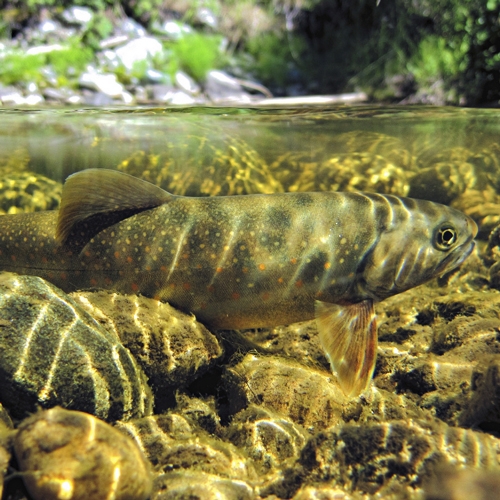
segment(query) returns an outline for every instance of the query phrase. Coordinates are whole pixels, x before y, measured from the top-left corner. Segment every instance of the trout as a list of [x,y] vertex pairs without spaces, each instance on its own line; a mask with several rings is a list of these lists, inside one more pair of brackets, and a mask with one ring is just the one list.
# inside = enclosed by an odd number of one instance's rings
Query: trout
[[419,285],[460,265],[473,250],[477,227],[473,220],[452,208],[432,202],[377,194],[332,192],[289,193],[200,198],[173,195],[154,185],[121,172],[103,169],[90,169],[71,175],[64,185],[60,211],[0,216],[0,269],[45,278],[66,292],[98,288],[142,295],[167,302],[184,311],[191,313],[212,329],[239,329],[276,326],[316,318],[320,339],[341,387],[347,396],[357,396],[368,388],[374,370],[377,346],[377,334],[374,303]]

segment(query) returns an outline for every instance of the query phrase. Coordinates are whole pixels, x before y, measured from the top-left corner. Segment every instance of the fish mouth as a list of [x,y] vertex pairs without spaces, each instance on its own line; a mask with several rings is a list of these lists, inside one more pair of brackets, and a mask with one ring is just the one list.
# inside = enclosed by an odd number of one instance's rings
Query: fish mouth
[[441,275],[458,267],[468,258],[473,251],[476,244],[473,238],[475,236],[471,236],[468,241],[463,244],[455,249],[451,254],[440,263],[436,269],[436,274]]

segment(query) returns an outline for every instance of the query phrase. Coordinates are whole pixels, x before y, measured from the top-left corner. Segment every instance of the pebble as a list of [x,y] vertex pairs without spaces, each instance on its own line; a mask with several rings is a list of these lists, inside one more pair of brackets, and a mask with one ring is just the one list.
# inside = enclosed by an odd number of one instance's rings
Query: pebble
[[342,407],[346,399],[332,374],[327,371],[322,371],[307,367],[292,360],[275,356],[264,356],[260,357],[253,354],[247,354],[239,363],[226,369],[223,380],[228,396],[231,413],[236,413],[250,404],[257,404],[270,411],[278,413],[300,425],[310,432],[328,427],[342,422]]
[[57,288],[40,278],[4,273],[0,276],[0,369],[3,378],[0,387],[0,399],[14,418],[22,418],[39,407],[48,408],[58,405],[87,412],[109,421],[143,416],[152,413],[152,396],[144,375],[131,354],[117,339],[102,327],[72,299]]
[[14,439],[14,450],[26,487],[34,500],[108,500],[144,500],[149,497],[152,487],[152,481],[149,465],[134,441],[109,425],[90,415],[81,412],[71,411],[56,407],[46,411],[41,411],[26,419],[20,426]]

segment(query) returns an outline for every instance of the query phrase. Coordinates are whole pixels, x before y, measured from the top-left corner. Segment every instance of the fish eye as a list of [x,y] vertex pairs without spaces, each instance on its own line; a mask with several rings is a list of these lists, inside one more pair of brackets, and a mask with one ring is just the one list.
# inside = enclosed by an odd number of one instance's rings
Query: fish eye
[[446,224],[437,229],[435,236],[435,245],[438,249],[443,250],[447,250],[452,247],[457,240],[458,234],[456,229],[452,225]]

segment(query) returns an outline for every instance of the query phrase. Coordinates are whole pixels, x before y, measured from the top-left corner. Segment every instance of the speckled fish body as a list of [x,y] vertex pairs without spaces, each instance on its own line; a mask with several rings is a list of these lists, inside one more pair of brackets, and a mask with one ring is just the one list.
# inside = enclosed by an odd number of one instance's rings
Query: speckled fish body
[[[320,330],[346,333],[348,329],[359,331],[353,338],[372,352],[377,347],[373,303],[417,285],[460,264],[472,250],[477,229],[472,219],[450,208],[434,203],[374,194],[352,193],[296,193],[205,198],[175,197],[152,186],[150,198],[141,205],[138,201],[151,185],[121,173],[103,170],[81,172],[69,179],[60,212],[0,217],[0,267],[5,270],[42,276],[67,291],[85,288],[103,288],[155,297],[192,313],[209,326],[226,329],[247,328],[285,324],[317,317]],[[363,379],[371,376],[375,354],[371,352],[368,360],[344,358],[357,365]],[[360,392],[364,387],[357,385],[346,392]],[[128,185],[118,194],[115,187],[121,183]],[[329,352],[338,348],[331,345],[325,347]],[[139,195],[133,197],[134,187],[138,187]]]

